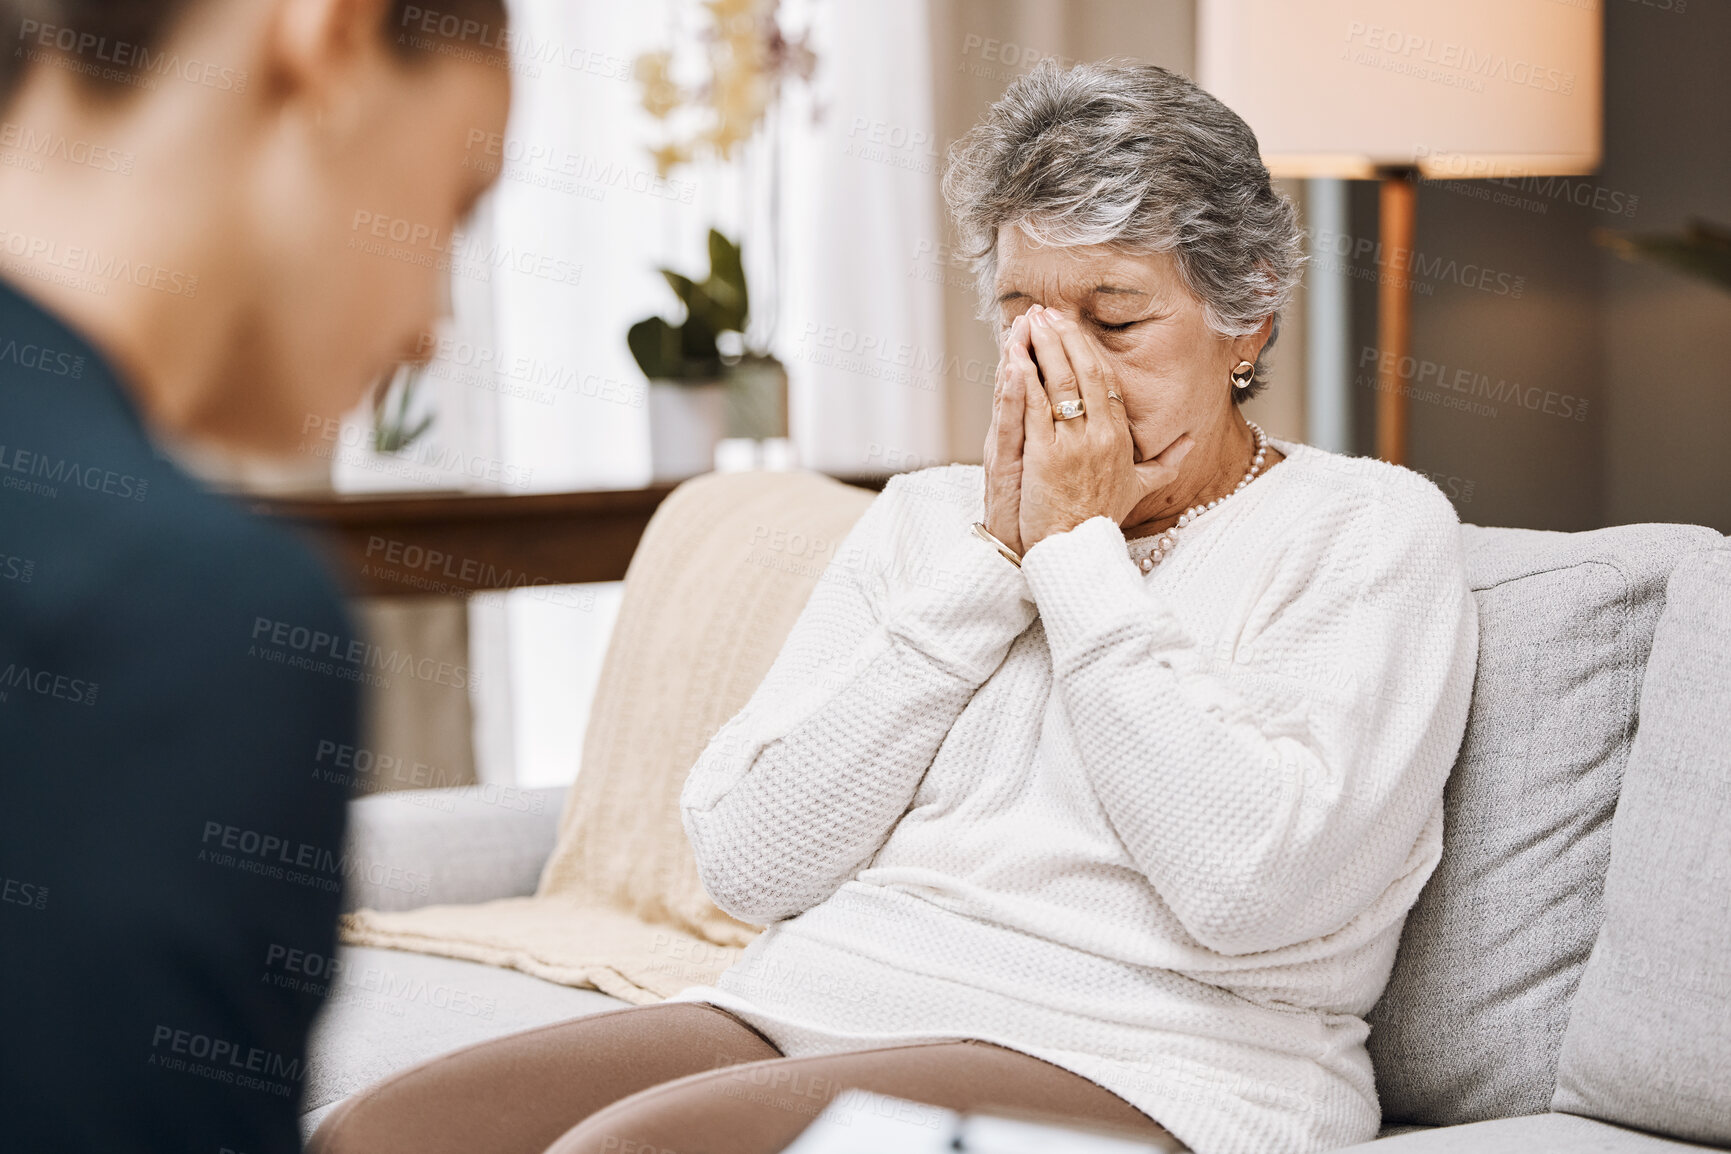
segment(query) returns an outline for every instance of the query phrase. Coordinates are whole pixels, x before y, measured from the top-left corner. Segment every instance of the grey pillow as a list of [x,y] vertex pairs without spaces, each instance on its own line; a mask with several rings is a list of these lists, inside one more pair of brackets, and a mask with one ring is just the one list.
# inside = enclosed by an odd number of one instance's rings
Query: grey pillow
[[1473,700],[1462,750],[1446,787],[1443,856],[1408,919],[1388,987],[1370,1017],[1370,1046],[1385,1120],[1443,1125],[1546,1111],[1554,1091],[1557,1056],[1580,972],[1599,928],[1610,824],[1635,723],[1641,678],[1670,572],[1680,557],[1722,541],[1711,528],[1636,524],[1576,534],[1463,526],[1462,531],[1480,622],[1480,648]]
[[1614,821],[1604,924],[1582,977],[1563,1042],[1553,1108],[1695,1141],[1731,1144],[1731,548],[1720,548],[1688,558],[1673,573],[1643,685],[1641,718]]
[[354,799],[349,805],[349,828],[342,865],[345,878],[343,910],[403,911],[429,905],[464,904],[532,894],[553,848],[566,789],[527,789],[494,783],[451,788],[385,791]]

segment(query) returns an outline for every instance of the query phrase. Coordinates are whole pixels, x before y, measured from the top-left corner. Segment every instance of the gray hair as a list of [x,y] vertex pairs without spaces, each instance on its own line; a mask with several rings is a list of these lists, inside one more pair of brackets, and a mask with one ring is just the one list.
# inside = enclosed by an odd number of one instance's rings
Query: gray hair
[[982,320],[992,315],[998,231],[1003,226],[1016,226],[1037,243],[1065,246],[1108,244],[1132,253],[1172,252],[1186,286],[1200,300],[1208,325],[1223,336],[1246,336],[1273,315],[1275,325],[1245,398],[1265,386],[1265,355],[1279,331],[1279,310],[1290,300],[1304,262],[1302,234],[1292,202],[1273,189],[1254,134],[1238,115],[1185,77],[1155,66],[1119,61],[1080,64],[1065,72],[1047,60],[1012,84],[983,120],[951,149],[942,188],[980,287]]

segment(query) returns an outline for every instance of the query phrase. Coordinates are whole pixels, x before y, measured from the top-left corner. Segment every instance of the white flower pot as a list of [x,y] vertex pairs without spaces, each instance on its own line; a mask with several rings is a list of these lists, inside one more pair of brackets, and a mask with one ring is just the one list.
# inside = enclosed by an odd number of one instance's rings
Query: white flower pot
[[764,358],[748,360],[730,368],[728,376],[728,436],[761,440],[788,437],[787,405],[788,383],[786,370],[780,363]]
[[726,432],[727,398],[725,386],[719,382],[685,383],[666,381],[651,381],[649,387],[649,409],[653,480],[658,481],[677,481],[710,471],[714,466],[716,447]]

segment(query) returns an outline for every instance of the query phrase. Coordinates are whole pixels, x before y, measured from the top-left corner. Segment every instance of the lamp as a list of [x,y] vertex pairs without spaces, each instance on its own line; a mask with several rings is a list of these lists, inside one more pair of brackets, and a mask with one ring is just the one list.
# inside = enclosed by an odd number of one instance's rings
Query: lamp
[[1399,363],[1410,352],[1410,267],[1415,229],[1415,181],[1421,177],[1478,178],[1584,174],[1596,168],[1601,154],[1602,16],[1595,0],[1512,3],[1508,0],[1200,0],[1198,15],[1198,82],[1244,118],[1257,135],[1264,160],[1275,177],[1380,179],[1377,454],[1399,464],[1406,456],[1406,397],[1400,386]]

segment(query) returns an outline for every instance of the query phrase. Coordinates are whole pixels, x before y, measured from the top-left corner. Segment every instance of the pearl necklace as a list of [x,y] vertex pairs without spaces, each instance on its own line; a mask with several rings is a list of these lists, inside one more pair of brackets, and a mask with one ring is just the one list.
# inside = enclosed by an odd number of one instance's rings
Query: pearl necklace
[[[1153,538],[1150,555],[1142,559],[1140,567],[1145,574],[1172,552],[1180,529],[1189,525],[1195,518],[1212,509],[1245,488],[1258,476],[1264,464],[1268,438],[1263,429],[1253,421],[1246,418],[1246,424],[1254,434],[1255,450],[1250,468],[1229,493],[1210,501],[1192,506],[1180,515],[1176,523]],[[1139,545],[1145,538],[1132,542]]]

